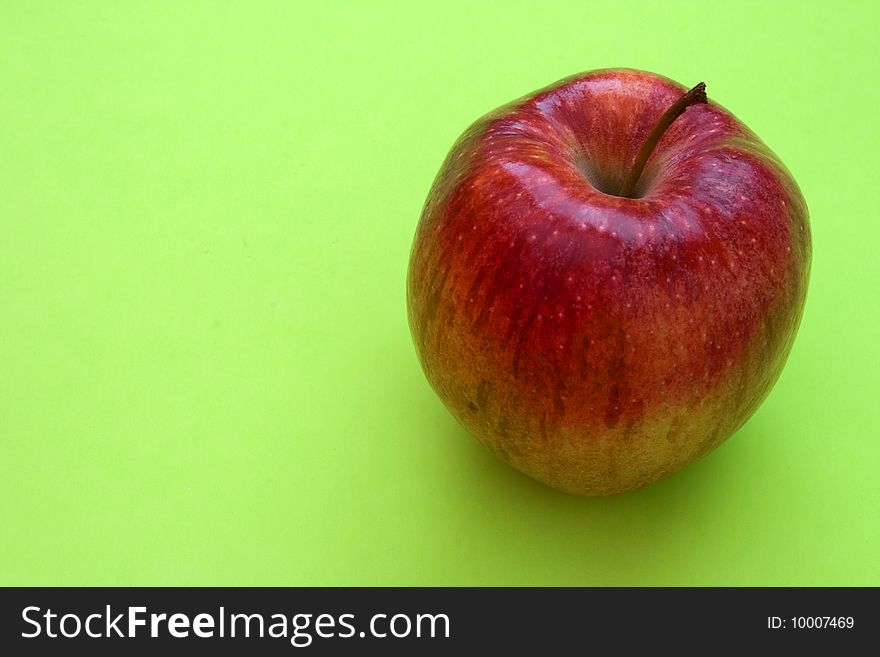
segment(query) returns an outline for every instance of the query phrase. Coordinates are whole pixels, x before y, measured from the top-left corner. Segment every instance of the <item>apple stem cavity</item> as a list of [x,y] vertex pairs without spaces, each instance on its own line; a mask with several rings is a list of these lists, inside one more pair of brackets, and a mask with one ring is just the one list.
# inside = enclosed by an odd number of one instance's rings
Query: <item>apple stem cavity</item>
[[634,198],[634,192],[648,160],[653,151],[667,129],[689,106],[707,102],[704,82],[701,82],[684,94],[663,113],[642,145],[630,171],[621,188],[618,195],[622,197]]

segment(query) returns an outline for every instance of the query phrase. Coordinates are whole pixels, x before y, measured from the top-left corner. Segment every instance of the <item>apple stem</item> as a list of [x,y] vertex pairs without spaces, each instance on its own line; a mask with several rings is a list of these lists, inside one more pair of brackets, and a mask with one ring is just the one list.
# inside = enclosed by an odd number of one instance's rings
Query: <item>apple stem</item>
[[706,103],[705,82],[701,82],[684,94],[663,113],[644,142],[625,181],[620,190],[619,196],[626,197],[631,197],[647,162],[654,149],[669,126],[692,104]]

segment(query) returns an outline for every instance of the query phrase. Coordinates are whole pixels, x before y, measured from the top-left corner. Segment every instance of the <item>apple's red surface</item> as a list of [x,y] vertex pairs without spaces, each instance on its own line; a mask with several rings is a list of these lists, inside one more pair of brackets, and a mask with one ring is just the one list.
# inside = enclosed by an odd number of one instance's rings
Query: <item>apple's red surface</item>
[[452,148],[429,193],[412,249],[407,289],[411,330],[426,377],[449,409],[472,434],[512,466],[555,487],[579,494],[609,494],[634,489],[660,479],[701,456],[731,435],[757,408],[781,372],[799,324],[807,288],[811,249],[807,207],[795,181],[774,154],[728,111],[712,102],[690,106],[666,131],[650,157],[631,198],[618,195],[637,153],[658,119],[687,89],[659,75],[617,68],[575,76],[486,115],[471,126]]

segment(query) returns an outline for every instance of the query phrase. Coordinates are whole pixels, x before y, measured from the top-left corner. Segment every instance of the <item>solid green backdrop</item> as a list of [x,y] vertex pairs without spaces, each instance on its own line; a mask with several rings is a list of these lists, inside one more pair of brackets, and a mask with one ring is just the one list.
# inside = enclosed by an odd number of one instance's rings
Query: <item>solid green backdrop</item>
[[[880,413],[878,409],[878,144],[877,5],[872,2],[578,2],[460,2],[4,2],[0,11],[0,534],[0,583],[10,585],[505,585],[880,585]],[[811,212],[815,257],[805,316],[787,368],[772,394],[744,428],[717,451],[669,479],[631,495],[601,499],[572,498],[534,482],[496,460],[456,424],[424,381],[412,346],[405,315],[405,274],[413,231],[432,179],[455,138],[473,119],[507,101],[579,71],[611,66],[646,68],[690,85],[705,79],[711,98],[729,108],[777,152],[799,182]]]

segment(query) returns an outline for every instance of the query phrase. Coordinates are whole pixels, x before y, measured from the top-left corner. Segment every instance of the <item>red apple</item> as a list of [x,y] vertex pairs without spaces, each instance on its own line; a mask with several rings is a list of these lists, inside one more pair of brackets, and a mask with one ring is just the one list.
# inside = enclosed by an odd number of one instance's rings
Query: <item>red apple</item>
[[808,211],[795,181],[780,160],[730,112],[705,98],[700,85],[690,91],[665,77],[633,69],[598,70],[572,77],[505,106],[476,121],[453,146],[429,193],[412,246],[407,285],[409,323],[421,364],[430,384],[458,421],[496,455],[531,477],[568,492],[587,495],[613,494],[636,489],[667,476],[715,448],[745,422],[769,392],[784,366],[802,315],[812,254]]

